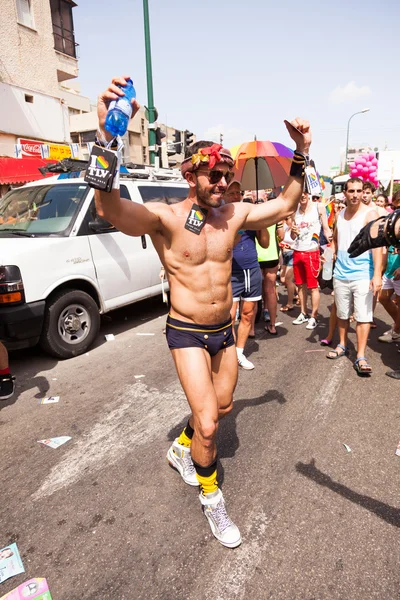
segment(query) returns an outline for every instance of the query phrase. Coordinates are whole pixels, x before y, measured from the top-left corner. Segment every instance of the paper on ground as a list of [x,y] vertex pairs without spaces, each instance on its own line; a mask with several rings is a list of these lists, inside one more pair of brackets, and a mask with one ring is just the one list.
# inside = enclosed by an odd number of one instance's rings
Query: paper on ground
[[156,334],[152,333],[136,333],[137,336],[153,336]]
[[47,446],[55,449],[72,439],[70,436],[59,436],[61,437],[56,437],[43,440],[39,440],[38,442]]
[[115,339],[115,338],[114,334],[106,334],[105,336],[105,340],[108,341],[114,341]]
[[18,549],[17,544],[13,543],[5,547],[0,550],[0,583],[14,576],[25,572],[21,558]]
[[399,456],[400,456],[400,440],[397,447],[397,448],[395,452],[396,455]]
[[46,397],[40,400],[40,404],[45,404],[58,403],[60,399],[60,396],[56,396],[52,397]]
[[346,444],[344,443],[343,445],[348,453],[350,453],[352,451],[350,447]]
[[135,380],[136,379],[139,379],[145,377],[145,375],[134,375]]
[[24,600],[29,597],[32,600],[53,600],[49,590],[46,578],[32,578],[0,598],[0,600]]

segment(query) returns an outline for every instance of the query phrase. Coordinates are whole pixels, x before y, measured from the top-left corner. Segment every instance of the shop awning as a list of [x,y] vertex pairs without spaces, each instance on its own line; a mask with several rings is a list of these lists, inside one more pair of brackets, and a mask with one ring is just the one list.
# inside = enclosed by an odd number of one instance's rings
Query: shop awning
[[22,158],[0,157],[0,184],[20,184],[43,179],[44,177],[38,169],[50,163],[54,163],[58,161],[36,158]]

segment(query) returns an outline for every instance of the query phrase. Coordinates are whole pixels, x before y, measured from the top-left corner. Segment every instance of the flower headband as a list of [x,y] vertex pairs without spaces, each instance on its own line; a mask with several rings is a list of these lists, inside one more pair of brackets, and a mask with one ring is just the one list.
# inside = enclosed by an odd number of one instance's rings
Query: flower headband
[[181,171],[183,176],[187,172],[191,172],[197,170],[204,163],[209,169],[213,169],[215,165],[220,162],[225,163],[232,167],[234,163],[230,151],[224,148],[219,144],[214,144],[211,146],[202,148],[196,153],[184,160],[181,166]]

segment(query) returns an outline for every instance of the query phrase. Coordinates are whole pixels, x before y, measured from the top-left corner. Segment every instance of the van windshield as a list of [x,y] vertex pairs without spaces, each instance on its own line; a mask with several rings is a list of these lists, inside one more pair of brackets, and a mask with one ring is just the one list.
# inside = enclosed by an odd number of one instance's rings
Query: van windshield
[[68,183],[69,184],[44,185],[20,188],[11,191],[0,200],[0,232],[5,231],[17,234],[22,231],[28,235],[46,235],[55,234],[61,235],[69,229],[73,222],[80,206],[89,190],[86,184]]

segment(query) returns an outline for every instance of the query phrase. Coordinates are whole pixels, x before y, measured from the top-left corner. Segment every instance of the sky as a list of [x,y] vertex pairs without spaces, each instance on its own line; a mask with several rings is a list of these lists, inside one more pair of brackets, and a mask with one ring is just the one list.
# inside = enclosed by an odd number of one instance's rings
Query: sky
[[[339,164],[340,150],[345,148],[348,122],[351,115],[368,107],[370,111],[352,118],[349,131],[349,146],[366,144],[381,149],[400,149],[400,37],[397,30],[400,22],[400,0],[365,0],[351,3],[346,0],[327,2],[323,0],[249,0],[240,3],[236,0],[149,0],[154,98],[160,122],[181,130],[189,129],[200,139],[219,140],[219,134],[223,133],[225,147],[254,139],[276,141],[293,146],[282,120],[299,116],[310,121],[313,134],[311,154],[320,173],[328,175],[331,167]],[[94,100],[115,75],[131,75],[139,103],[147,105],[147,93],[142,0],[114,0],[106,3],[93,0],[76,0],[78,6],[73,9],[76,41],[79,45],[79,81],[82,93]]]

